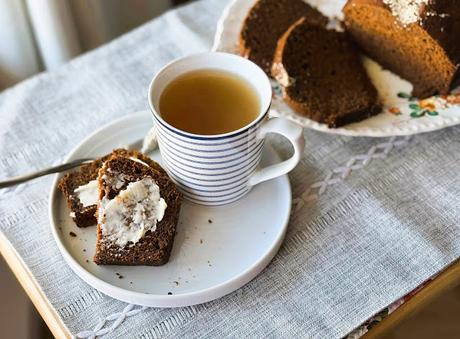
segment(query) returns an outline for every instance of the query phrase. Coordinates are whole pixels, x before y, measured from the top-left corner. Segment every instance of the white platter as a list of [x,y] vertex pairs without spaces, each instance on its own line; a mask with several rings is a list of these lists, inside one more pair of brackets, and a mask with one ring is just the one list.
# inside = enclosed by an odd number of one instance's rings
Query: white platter
[[[286,232],[291,206],[291,190],[287,175],[257,186],[246,196],[239,201],[222,207],[207,207],[184,202],[181,212],[175,240],[170,260],[166,265],[159,267],[150,267],[98,266],[92,262],[95,247],[96,227],[78,228],[71,219],[64,198],[57,188],[60,175],[55,178],[51,191],[49,210],[52,232],[56,242],[65,260],[75,273],[86,282],[103,293],[123,301],[151,307],[181,307],[206,302],[223,296],[246,284],[260,273],[277,253]],[[66,161],[87,157],[97,157],[108,153],[114,148],[138,144],[152,126],[151,112],[140,112],[131,114],[100,129],[80,143],[67,157]],[[273,149],[266,144],[263,159],[263,166],[280,160]],[[159,152],[155,152],[151,157],[160,162]]]
[[[456,91],[447,97],[434,97],[421,101],[412,98],[407,94],[412,92],[412,85],[389,71],[383,70],[376,62],[364,57],[364,64],[374,84],[378,89],[385,108],[382,113],[374,117],[336,129],[330,128],[326,124],[321,124],[297,114],[282,101],[280,85],[273,81],[274,97],[272,107],[272,116],[283,116],[298,123],[304,127],[328,133],[350,136],[386,137],[400,135],[409,135],[432,131],[459,124],[460,120],[460,91]],[[256,0],[232,0],[224,11],[218,23],[213,50],[238,54],[239,33],[245,17]],[[342,0],[336,1],[330,0],[309,0],[308,2],[330,17],[342,17],[341,9],[346,1]]]

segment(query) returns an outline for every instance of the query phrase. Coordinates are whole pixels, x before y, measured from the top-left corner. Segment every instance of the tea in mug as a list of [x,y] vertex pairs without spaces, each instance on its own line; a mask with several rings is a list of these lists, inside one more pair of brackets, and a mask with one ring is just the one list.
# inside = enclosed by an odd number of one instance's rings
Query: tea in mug
[[183,74],[167,85],[160,97],[159,104],[160,115],[165,121],[176,128],[193,134],[208,135],[222,134],[234,131],[246,126],[256,119],[260,112],[260,99],[255,89],[244,79],[238,75],[225,71],[213,69],[202,69]]

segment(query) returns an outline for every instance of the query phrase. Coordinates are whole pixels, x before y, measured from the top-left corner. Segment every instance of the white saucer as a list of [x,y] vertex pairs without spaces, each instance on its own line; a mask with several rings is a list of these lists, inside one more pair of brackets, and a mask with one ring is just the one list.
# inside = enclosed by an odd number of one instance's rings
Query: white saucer
[[[71,219],[64,198],[56,187],[60,174],[55,180],[51,189],[49,210],[52,231],[57,244],[65,260],[76,274],[86,282],[103,293],[125,302],[154,307],[179,307],[202,303],[221,297],[243,286],[259,274],[268,264],[277,252],[286,232],[291,206],[291,190],[287,175],[256,186],[249,194],[239,201],[222,207],[207,207],[184,202],[181,212],[178,228],[170,260],[166,265],[159,267],[98,266],[92,262],[95,247],[96,227],[78,228]],[[68,161],[80,158],[101,156],[110,152],[113,148],[133,145],[144,137],[153,123],[149,111],[131,114],[104,127],[87,138],[75,148],[65,160]],[[279,161],[279,157],[271,147],[265,146],[263,165]],[[158,151],[150,156],[161,163]]]

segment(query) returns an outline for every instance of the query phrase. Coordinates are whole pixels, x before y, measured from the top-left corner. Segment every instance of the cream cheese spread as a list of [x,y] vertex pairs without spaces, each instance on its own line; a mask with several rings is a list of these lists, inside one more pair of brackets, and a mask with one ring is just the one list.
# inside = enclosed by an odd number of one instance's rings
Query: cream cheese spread
[[74,192],[78,197],[81,203],[84,207],[86,207],[97,204],[98,200],[98,184],[97,180],[93,180],[91,181],[85,185],[80,186],[74,190]]
[[122,247],[129,243],[135,244],[144,236],[147,231],[156,231],[157,222],[162,221],[167,206],[166,202],[160,195],[160,189],[156,182],[151,178],[144,178],[136,182],[132,182],[113,199],[109,200],[105,196],[101,201],[99,208],[99,216],[98,221],[101,226],[102,234],[105,240]]

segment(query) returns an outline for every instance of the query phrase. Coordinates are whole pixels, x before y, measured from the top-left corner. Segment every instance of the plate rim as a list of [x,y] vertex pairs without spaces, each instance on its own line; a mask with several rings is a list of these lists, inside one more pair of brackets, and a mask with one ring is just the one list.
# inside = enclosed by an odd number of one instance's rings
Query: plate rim
[[[352,137],[369,137],[376,138],[406,136],[410,136],[437,131],[460,124],[460,115],[457,117],[439,117],[443,120],[432,121],[426,124],[410,125],[403,128],[392,126],[378,128],[372,127],[364,127],[356,129],[347,129],[346,126],[335,128],[330,128],[325,124],[319,123],[296,113],[292,114],[290,113],[286,114],[277,110],[271,109],[275,111],[277,116],[283,117],[303,126],[301,127],[324,133],[334,135],[338,135]],[[231,10],[243,0],[231,0],[225,7],[218,20],[216,26],[216,30],[213,39],[212,51],[218,52],[235,53],[222,49],[221,45],[225,30],[225,22],[230,19],[232,14]],[[384,112],[379,114],[385,114]]]
[[[61,173],[55,175],[51,185],[48,202],[48,212],[51,231],[55,242],[64,260],[74,273],[86,283],[106,295],[118,300],[144,306],[164,308],[184,307],[208,302],[222,297],[245,285],[259,274],[271,261],[277,253],[284,239],[289,222],[292,205],[292,188],[287,175],[279,177],[285,181],[288,194],[287,212],[282,225],[272,244],[267,249],[266,253],[260,257],[257,261],[240,273],[226,281],[208,288],[186,293],[169,295],[152,294],[134,291],[113,285],[94,275],[81,266],[67,249],[58,231],[58,222],[55,217],[55,207],[60,193],[57,187],[59,179],[65,174]],[[66,162],[73,158],[82,146],[97,135],[121,123],[131,120],[143,120],[146,113],[151,114],[147,109],[128,114],[104,125],[83,139],[65,156],[63,161]],[[280,158],[270,145],[265,146],[271,148],[275,155]]]

